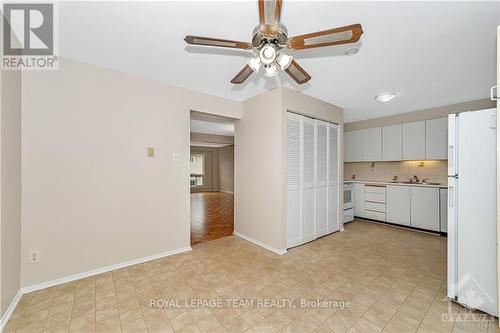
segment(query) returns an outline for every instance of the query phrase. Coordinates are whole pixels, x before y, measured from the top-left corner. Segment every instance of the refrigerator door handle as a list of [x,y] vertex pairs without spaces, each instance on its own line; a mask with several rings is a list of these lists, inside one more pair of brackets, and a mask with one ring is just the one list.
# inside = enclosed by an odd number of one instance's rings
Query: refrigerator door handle
[[454,196],[453,190],[454,188],[453,186],[449,186],[448,193],[448,204],[449,208],[453,208]]
[[448,152],[448,166],[449,168],[453,168],[454,166],[454,145],[449,145]]
[[497,92],[497,87],[498,89],[497,85],[490,87],[490,99],[493,101],[495,101],[499,99]]

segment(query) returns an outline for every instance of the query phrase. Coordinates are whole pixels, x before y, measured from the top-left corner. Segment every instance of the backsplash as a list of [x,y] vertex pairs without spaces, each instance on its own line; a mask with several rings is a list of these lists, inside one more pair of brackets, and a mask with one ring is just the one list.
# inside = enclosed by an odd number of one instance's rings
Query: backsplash
[[[351,180],[354,174],[356,180],[387,181],[392,181],[394,176],[397,176],[399,181],[406,181],[415,175],[420,179],[424,179],[429,182],[434,182],[447,185],[447,161],[436,161],[425,161],[421,162],[417,161],[379,162],[344,162],[344,180]],[[423,164],[422,168],[418,166]]]

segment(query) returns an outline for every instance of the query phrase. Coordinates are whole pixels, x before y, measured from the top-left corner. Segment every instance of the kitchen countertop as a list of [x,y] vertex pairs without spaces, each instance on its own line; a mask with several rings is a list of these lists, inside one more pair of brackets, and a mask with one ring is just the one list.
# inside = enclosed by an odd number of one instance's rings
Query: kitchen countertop
[[366,185],[382,185],[401,186],[405,186],[424,187],[445,188],[446,190],[447,186],[446,184],[433,185],[435,184],[418,184],[414,183],[410,184],[406,183],[401,183],[386,181],[361,180],[345,180],[344,183],[362,183]]

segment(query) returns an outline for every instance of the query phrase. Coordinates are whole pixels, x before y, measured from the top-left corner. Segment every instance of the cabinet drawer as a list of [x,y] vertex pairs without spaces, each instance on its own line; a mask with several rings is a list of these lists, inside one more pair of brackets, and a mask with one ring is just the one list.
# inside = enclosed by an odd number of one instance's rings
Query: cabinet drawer
[[382,203],[370,202],[365,202],[365,209],[368,210],[373,211],[386,213],[386,204]]
[[386,218],[386,214],[381,212],[377,212],[373,211],[365,210],[365,217],[367,218],[385,222]]
[[[372,202],[381,203],[385,204],[386,200],[386,196],[385,193],[365,193],[365,201]],[[365,204],[366,206],[366,203]]]
[[385,194],[386,192],[386,187],[384,186],[372,186],[366,185],[365,188],[365,192],[368,193],[374,193]]

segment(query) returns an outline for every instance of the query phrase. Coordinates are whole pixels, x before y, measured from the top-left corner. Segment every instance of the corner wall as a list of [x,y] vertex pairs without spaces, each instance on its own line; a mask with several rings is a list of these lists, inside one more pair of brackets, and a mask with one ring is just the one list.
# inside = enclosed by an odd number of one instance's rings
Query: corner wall
[[[336,106],[284,87],[280,87],[249,99],[243,102],[243,117],[235,122],[235,233],[268,247],[278,253],[286,251],[286,213],[287,191],[286,185],[287,171],[287,111],[291,111],[315,118],[339,124],[342,134],[343,110]],[[343,192],[340,185],[339,190],[339,221],[342,221],[343,211]],[[341,170],[338,182],[342,183],[343,175]],[[342,151],[342,140],[339,145]]]
[[284,215],[283,210],[284,206],[282,188],[282,140],[281,89],[275,89],[249,99],[243,102],[243,118],[235,121],[234,170],[234,229],[236,234],[262,244],[277,251],[285,249],[282,240]]
[[4,316],[20,289],[21,261],[21,155],[22,77],[22,71],[1,71],[1,97],[0,138],[1,146],[0,167],[1,173],[0,182],[1,186],[0,197],[0,209],[1,213],[0,220],[0,242],[1,246],[0,251],[0,287],[1,298],[0,303],[0,319]]
[[[23,85],[23,130],[22,157],[23,195],[22,258],[27,258],[30,250],[40,251],[40,263],[28,265],[27,260],[21,260],[21,286],[25,287],[128,261],[190,248],[189,169],[190,136],[189,129],[190,109],[235,118],[241,118],[241,103],[192,91],[67,59],[61,58],[59,71],[32,71],[25,74]],[[146,147],[155,147],[155,157],[147,158]],[[175,153],[181,153],[182,161],[174,162],[171,157]]]

